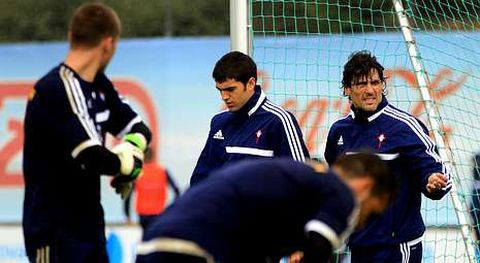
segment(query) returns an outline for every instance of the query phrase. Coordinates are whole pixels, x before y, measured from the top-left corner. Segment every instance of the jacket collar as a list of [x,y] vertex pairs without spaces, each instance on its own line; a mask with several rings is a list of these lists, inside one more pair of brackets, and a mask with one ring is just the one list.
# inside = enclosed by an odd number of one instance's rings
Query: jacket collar
[[233,112],[234,114],[251,116],[254,112],[255,113],[262,104],[266,99],[266,95],[265,94],[259,85],[256,85],[255,88],[254,93],[244,106],[242,108],[235,112]]
[[382,96],[382,100],[376,110],[372,112],[366,112],[360,109],[355,108],[355,107],[352,103],[351,106],[351,113],[352,117],[355,121],[362,122],[370,122],[377,118],[378,117],[383,113],[384,109],[388,104],[388,102],[385,96]]

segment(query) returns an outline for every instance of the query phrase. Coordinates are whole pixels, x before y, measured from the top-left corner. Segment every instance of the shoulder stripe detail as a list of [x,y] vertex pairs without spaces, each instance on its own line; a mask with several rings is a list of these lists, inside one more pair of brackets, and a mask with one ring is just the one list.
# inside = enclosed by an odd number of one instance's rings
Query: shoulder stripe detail
[[80,123],[83,127],[85,131],[90,138],[99,142],[100,141],[99,136],[90,117],[89,118],[88,112],[86,109],[86,104],[80,102],[81,100],[85,101],[83,94],[79,98],[79,93],[81,94],[81,90],[79,91],[79,83],[74,81],[74,77],[72,72],[65,67],[63,65],[60,69],[60,76],[64,85],[65,90],[73,112],[77,117]]
[[73,75],[68,69],[62,66],[60,70],[60,74],[63,82],[64,82],[64,87],[71,105],[71,108],[74,113],[78,115],[81,113],[81,105],[78,100],[78,98],[74,95],[71,87],[74,85],[72,80],[70,79],[74,76]]
[[83,119],[86,125],[94,138],[100,140],[97,132],[93,122],[88,113],[88,109],[87,107],[85,98],[81,89],[80,84],[74,76],[72,72],[64,67],[67,77],[68,82],[71,84],[69,87],[75,101],[78,107],[77,110],[77,114],[79,115],[79,119]]
[[85,97],[82,90],[81,91],[81,86],[77,78],[73,78],[73,73],[71,73],[71,76],[74,83],[73,87],[73,91],[77,94],[74,98],[78,98],[82,110],[80,114],[87,120],[86,122],[90,129],[97,137],[100,141],[100,136],[99,136],[94,123],[88,112],[88,109]]
[[385,109],[384,107],[383,109],[382,109],[376,113],[366,119],[370,122],[377,118],[382,114]]
[[74,158],[78,157],[79,154],[84,150],[92,146],[99,145],[101,144],[97,141],[93,140],[86,140],[75,147],[71,154],[72,157]]
[[275,115],[280,119],[282,123],[284,128],[284,132],[285,132],[287,136],[287,140],[289,144],[290,149],[293,159],[298,161],[301,158],[298,153],[298,147],[296,147],[295,142],[292,136],[292,129],[290,124],[287,119],[286,120],[285,114],[280,113],[276,108],[272,107],[268,100],[262,107],[265,110]]
[[299,161],[305,161],[305,157],[303,151],[300,138],[292,119],[290,115],[282,108],[274,104],[267,100],[262,107],[264,109],[274,114],[280,118],[284,127],[286,133],[293,159]]
[[417,136],[424,145],[426,147],[425,151],[427,155],[431,156],[435,161],[441,163],[442,167],[442,173],[446,175],[450,182],[450,174],[447,167],[445,165],[438,154],[435,151],[435,145],[431,138],[423,131],[423,129],[415,118],[411,116],[406,113],[394,108],[389,105],[388,104],[385,108],[384,114],[398,120],[406,124]]
[[260,95],[260,96],[256,103],[254,107],[249,110],[248,115],[249,116],[251,116],[261,105],[266,98],[266,96],[262,89]]
[[255,148],[248,147],[230,146],[226,146],[225,148],[227,153],[246,154],[258,156],[267,157],[273,157],[274,155],[274,151],[272,150],[267,150]]
[[292,143],[292,140],[288,131],[289,130],[283,116],[282,116],[278,113],[266,107],[266,105],[263,105],[262,108],[263,109],[266,111],[270,112],[278,117],[281,121],[283,125],[285,132],[287,135],[287,139],[293,159],[296,160],[298,160],[298,156],[296,152]]
[[141,122],[142,120],[142,118],[138,115],[134,118],[116,135],[114,136],[120,139],[129,132],[134,125]]
[[432,154],[431,152],[434,147],[434,143],[433,142],[428,135],[424,132],[422,128],[414,118],[414,117],[407,115],[407,114],[393,108],[388,105],[385,109],[385,113],[389,116],[398,120],[399,120],[407,125],[417,136],[424,144],[427,149],[427,153],[433,157],[436,161],[440,161],[440,157],[435,153]]

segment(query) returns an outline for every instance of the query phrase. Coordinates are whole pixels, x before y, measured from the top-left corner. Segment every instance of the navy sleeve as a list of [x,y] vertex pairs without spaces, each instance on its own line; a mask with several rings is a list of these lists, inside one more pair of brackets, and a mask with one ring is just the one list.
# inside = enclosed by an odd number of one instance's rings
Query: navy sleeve
[[138,133],[142,134],[145,138],[147,142],[147,145],[149,145],[151,141],[152,137],[152,134],[150,130],[143,122],[139,122],[139,123],[134,124],[130,130],[129,133]]
[[334,250],[340,248],[351,233],[358,220],[359,211],[352,194],[348,189],[343,189],[335,191],[324,196],[323,205],[317,212],[315,216],[305,225],[305,230],[307,233],[311,232],[315,232],[328,239]]
[[325,150],[324,155],[325,160],[329,165],[330,167],[334,163],[337,157],[337,150],[336,141],[338,141],[334,139],[337,137],[335,126],[335,123],[330,129],[327,138]]
[[190,186],[197,184],[207,178],[210,172],[211,168],[211,158],[215,157],[214,156],[210,156],[212,139],[213,135],[213,128],[212,130],[213,123],[213,119],[212,119],[206,143],[197,161],[197,163],[190,179]]
[[[452,185],[450,177],[450,173],[448,169],[441,159],[437,152],[436,146],[429,136],[426,128],[423,123],[416,119],[411,119],[413,120],[408,127],[404,128],[402,136],[405,140],[405,144],[403,148],[403,155],[409,159],[411,166],[421,177],[420,189],[428,198],[436,200],[440,199],[450,190]],[[430,175],[435,172],[445,174],[448,178],[448,182],[445,188],[429,194],[426,189],[427,182]]]
[[141,118],[131,107],[126,99],[119,95],[112,83],[103,73],[99,73],[95,79],[95,84],[98,89],[104,94],[106,103],[108,108],[110,112],[109,117],[106,124],[106,130],[113,135],[118,138],[123,137],[126,133],[130,132],[131,128],[136,124],[142,122]]
[[304,254],[303,263],[324,263],[329,262],[330,258],[333,253],[333,247],[329,240],[323,236],[315,232],[309,232],[307,235],[307,239],[308,239],[306,247],[304,250]]
[[297,161],[304,161],[309,158],[309,153],[305,144],[301,130],[296,119],[293,114],[287,111],[283,111],[286,113],[280,117],[278,125],[279,126],[278,130],[276,134],[278,136],[276,146],[275,144],[274,153],[276,157],[287,156],[292,158]]
[[121,165],[120,160],[117,155],[110,151],[104,147],[99,145],[94,145],[96,146],[89,147],[80,152],[78,156],[76,157],[76,161],[86,170],[90,171],[95,174],[114,175],[118,174],[120,170]]

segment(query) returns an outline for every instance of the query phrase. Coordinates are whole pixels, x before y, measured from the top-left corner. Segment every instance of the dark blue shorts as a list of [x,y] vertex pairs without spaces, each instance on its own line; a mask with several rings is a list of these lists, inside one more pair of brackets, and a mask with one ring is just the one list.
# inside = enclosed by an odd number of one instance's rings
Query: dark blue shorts
[[47,244],[30,249],[31,252],[28,256],[30,262],[64,263],[64,262],[75,263],[107,263],[109,262],[105,243],[97,242],[91,242],[74,240],[70,240],[62,239],[64,240],[59,240],[51,244]]
[[422,245],[421,238],[399,244],[382,246],[361,247],[357,247],[351,248],[351,263],[381,263],[385,262],[392,263],[421,263],[422,257]]
[[136,263],[208,263],[205,259],[193,256],[173,253],[169,252],[156,252],[158,253],[154,253],[147,255],[138,255],[136,261]]

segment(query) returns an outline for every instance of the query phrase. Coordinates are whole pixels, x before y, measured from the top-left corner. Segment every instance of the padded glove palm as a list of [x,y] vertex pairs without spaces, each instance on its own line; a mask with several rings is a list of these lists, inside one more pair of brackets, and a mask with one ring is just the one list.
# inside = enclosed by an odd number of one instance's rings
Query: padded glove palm
[[111,150],[117,155],[120,160],[121,165],[119,174],[112,180],[111,184],[121,196],[124,200],[128,196],[132,188],[132,183],[141,174],[144,158],[144,152],[146,148],[146,140],[142,134],[138,133],[134,133],[132,134],[128,134],[124,137],[124,141]]

